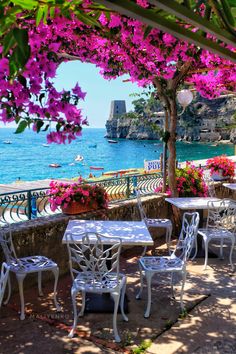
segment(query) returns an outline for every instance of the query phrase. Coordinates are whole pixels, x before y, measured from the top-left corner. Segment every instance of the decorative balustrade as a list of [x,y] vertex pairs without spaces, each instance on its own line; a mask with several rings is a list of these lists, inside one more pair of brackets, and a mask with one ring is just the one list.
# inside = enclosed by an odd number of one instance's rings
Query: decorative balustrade
[[[59,208],[54,212],[51,211],[47,192],[48,188],[38,188],[36,189],[18,191],[20,192],[15,192],[0,194],[0,224],[9,223],[14,223],[33,219],[39,217],[55,214],[62,212]],[[126,176],[119,178],[115,178],[107,180],[102,180],[96,183],[104,187],[108,193],[110,202],[114,202],[128,199],[134,197],[134,189],[139,188],[142,194],[148,194],[153,193],[155,189],[159,186],[162,179],[162,173],[154,173],[156,174],[138,175]],[[95,181],[90,183],[95,185]]]

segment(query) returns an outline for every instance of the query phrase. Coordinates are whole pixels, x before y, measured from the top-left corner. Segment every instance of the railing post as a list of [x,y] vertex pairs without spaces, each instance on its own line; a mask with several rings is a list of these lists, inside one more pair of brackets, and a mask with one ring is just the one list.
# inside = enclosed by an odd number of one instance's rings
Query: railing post
[[31,203],[31,191],[27,191],[27,215],[29,220],[31,220],[31,212],[32,208]]
[[126,197],[129,198],[130,196],[130,177],[128,177],[130,176],[126,177],[126,187],[127,185],[126,192]]
[[31,199],[31,218],[36,218],[37,216],[37,202],[36,204],[37,198],[34,196],[32,196]]
[[137,187],[137,176],[133,176],[132,180],[133,179],[132,183],[133,181],[133,193],[131,194],[135,195],[135,190]]

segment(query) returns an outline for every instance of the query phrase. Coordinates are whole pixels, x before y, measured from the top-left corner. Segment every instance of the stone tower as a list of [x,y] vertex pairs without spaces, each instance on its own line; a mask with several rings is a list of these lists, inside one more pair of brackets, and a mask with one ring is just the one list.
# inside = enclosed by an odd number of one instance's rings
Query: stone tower
[[119,116],[126,113],[126,105],[125,100],[113,100],[115,101],[111,101],[111,106],[110,111],[109,120],[113,120],[111,119],[116,118]]

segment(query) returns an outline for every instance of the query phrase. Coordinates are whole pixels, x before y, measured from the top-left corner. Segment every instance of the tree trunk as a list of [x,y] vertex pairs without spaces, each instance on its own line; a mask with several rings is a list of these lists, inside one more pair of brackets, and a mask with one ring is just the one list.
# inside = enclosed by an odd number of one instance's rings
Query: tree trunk
[[173,96],[169,98],[170,106],[170,123],[169,130],[170,136],[168,142],[169,155],[168,164],[168,180],[170,189],[173,197],[177,197],[178,196],[178,192],[176,186],[175,167],[176,169],[176,136],[177,114],[177,109],[175,95],[176,97],[175,93]]

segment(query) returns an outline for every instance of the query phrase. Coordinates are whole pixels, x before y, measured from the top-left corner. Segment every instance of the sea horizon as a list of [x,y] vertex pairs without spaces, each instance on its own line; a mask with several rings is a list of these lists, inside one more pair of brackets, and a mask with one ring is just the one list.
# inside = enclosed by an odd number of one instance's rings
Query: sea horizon
[[[13,183],[18,180],[25,181],[32,181],[46,179],[67,178],[80,177],[87,178],[91,172],[94,176],[99,176],[104,172],[135,168],[144,168],[144,160],[154,160],[159,159],[162,151],[162,142],[157,140],[139,140],[113,139],[119,142],[111,145],[105,137],[106,132],[106,128],[93,128],[89,127],[82,130],[82,136],[77,139],[70,144],[63,145],[47,144],[45,132],[37,133],[28,130],[21,134],[14,134],[15,128],[8,128],[0,129],[0,154],[1,166],[5,166],[1,169],[0,184]],[[228,156],[234,155],[234,145],[231,144],[196,142],[189,143],[185,142],[176,142],[177,158],[178,162],[206,159],[215,156],[224,154]],[[49,167],[52,164],[57,164],[61,166],[57,168]],[[79,161],[74,161],[78,155],[83,158]],[[101,170],[91,170],[90,167],[97,167]]]

